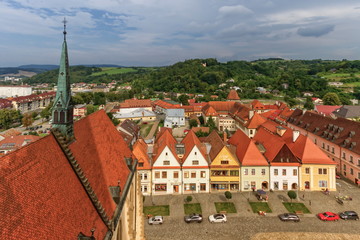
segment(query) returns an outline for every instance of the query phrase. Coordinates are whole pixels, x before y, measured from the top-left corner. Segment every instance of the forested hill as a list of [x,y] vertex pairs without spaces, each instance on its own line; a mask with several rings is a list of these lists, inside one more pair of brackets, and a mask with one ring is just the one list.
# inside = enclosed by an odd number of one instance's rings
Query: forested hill
[[343,74],[340,80],[350,82],[359,82],[360,70],[360,61],[344,61],[308,60],[295,60],[267,59],[250,62],[244,61],[232,61],[224,63],[220,63],[214,59],[195,59],[180,62],[168,67],[134,78],[133,85],[135,92],[140,92],[145,89],[151,89],[157,91],[188,93],[207,93],[216,94],[221,96],[227,93],[229,88],[235,86],[240,87],[239,93],[241,97],[250,98],[256,98],[260,97],[256,89],[260,87],[265,88],[269,93],[277,92],[293,97],[302,96],[302,93],[307,91],[312,92],[321,97],[330,90],[337,91],[336,89],[329,89],[328,81],[339,81],[337,77]]

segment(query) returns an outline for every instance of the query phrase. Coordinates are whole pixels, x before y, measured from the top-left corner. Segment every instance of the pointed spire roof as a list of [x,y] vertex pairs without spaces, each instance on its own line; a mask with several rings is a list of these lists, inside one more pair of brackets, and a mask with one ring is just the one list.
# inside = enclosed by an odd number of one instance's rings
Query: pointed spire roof
[[57,90],[55,99],[54,104],[52,108],[52,127],[57,129],[69,140],[73,138],[73,107],[71,103],[71,94],[70,81],[69,66],[67,46],[66,39],[66,21],[64,18],[64,30],[63,32],[64,36],[64,40],[62,45],[62,49],[60,63],[58,80],[57,85]]
[[236,90],[232,89],[231,89],[227,97],[227,100],[240,100],[240,98]]

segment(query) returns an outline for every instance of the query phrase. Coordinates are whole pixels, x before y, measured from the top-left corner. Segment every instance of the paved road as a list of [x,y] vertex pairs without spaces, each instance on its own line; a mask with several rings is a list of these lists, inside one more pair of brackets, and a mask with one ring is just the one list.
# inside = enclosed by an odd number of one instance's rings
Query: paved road
[[[360,225],[360,221],[347,221],[341,220],[337,222],[323,222],[314,217],[303,217],[299,223],[287,222],[282,222],[276,217],[262,217],[258,216],[250,217],[236,217],[228,216],[228,223],[221,223],[211,224],[206,220],[201,223],[194,223],[188,224],[184,222],[182,218],[178,218],[164,217],[164,225],[145,225],[145,231],[147,240],[173,240],[171,239],[182,240],[194,239],[201,240],[217,240],[221,239],[232,240],[250,240],[255,234],[265,232],[309,232],[346,233],[359,234]],[[360,239],[360,235],[354,237],[353,239]]]
[[[360,238],[360,221],[347,221],[341,220],[337,222],[322,222],[316,216],[317,213],[326,211],[339,212],[347,210],[354,210],[360,213],[360,189],[342,180],[337,180],[338,192],[331,192],[330,195],[326,195],[321,192],[298,192],[299,197],[298,202],[303,202],[312,213],[301,216],[301,222],[297,223],[287,222],[282,222],[278,219],[277,215],[287,211],[281,202],[289,200],[285,191],[269,193],[269,205],[273,212],[264,217],[258,215],[252,212],[247,200],[257,201],[252,193],[244,192],[233,192],[233,198],[229,201],[233,202],[237,210],[236,214],[228,214],[228,223],[222,224],[210,224],[206,219],[203,223],[199,223],[186,224],[183,220],[184,214],[183,205],[186,195],[166,195],[160,196],[146,197],[143,205],[148,206],[153,204],[158,205],[170,205],[170,216],[163,217],[165,221],[163,225],[153,226],[146,224],[145,231],[148,240],[169,239],[174,239],[178,240],[187,239],[204,239],[208,240],[229,239],[241,239],[248,240],[256,234],[264,232],[292,232],[345,233],[359,234],[351,237],[352,240]],[[214,202],[225,201],[224,193],[212,193],[208,194],[192,194],[194,203],[198,201],[201,205],[203,215],[207,218],[211,214],[215,213]],[[351,196],[354,200],[345,202],[343,206],[337,203],[335,198],[338,194]],[[335,239],[348,239],[343,237]]]

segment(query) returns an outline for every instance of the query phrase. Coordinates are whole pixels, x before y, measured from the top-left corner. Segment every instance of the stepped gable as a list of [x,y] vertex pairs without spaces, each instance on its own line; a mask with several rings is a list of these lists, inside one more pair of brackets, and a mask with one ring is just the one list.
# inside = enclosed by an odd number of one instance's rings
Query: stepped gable
[[340,118],[334,119],[322,116],[318,114],[308,111],[300,115],[294,112],[291,116],[287,122],[301,128],[302,128],[311,133],[328,140],[342,147],[350,150],[360,155],[360,122],[352,121],[344,118]]
[[195,134],[193,130],[190,130],[185,137],[185,138],[180,142],[184,144],[185,148],[185,153],[183,159],[186,160],[186,159],[194,147],[194,146],[198,146],[197,147],[205,159],[206,159],[206,147],[201,143],[199,139]]
[[133,147],[133,151],[132,151],[135,158],[138,159],[138,163],[143,163],[143,167],[140,167],[138,164],[137,169],[140,170],[147,170],[151,169],[150,158],[148,154],[148,146],[143,139],[139,138],[135,143]]
[[255,112],[252,118],[251,118],[246,126],[249,129],[256,129],[262,124],[267,121],[262,117],[261,116],[261,115],[256,112]]
[[332,164],[336,165],[336,162],[331,160],[326,154],[307,137],[303,135],[300,135],[294,144],[292,141],[287,143],[289,144],[288,145],[291,149],[294,154],[300,159],[303,164]]
[[69,147],[75,158],[84,172],[89,182],[98,198],[105,210],[107,216],[112,217],[116,207],[116,204],[113,199],[109,190],[109,186],[118,186],[120,180],[120,188],[124,189],[127,180],[130,172],[125,159],[132,157],[132,153],[119,133],[113,125],[111,121],[104,111],[100,110],[74,123],[75,141],[70,144]]
[[236,147],[236,155],[242,166],[261,166],[268,165],[268,163],[265,158],[260,152],[253,141],[244,133],[240,130],[236,130],[238,131],[230,138],[229,143]]
[[210,143],[211,147],[209,154],[210,160],[213,161],[221,150],[222,150],[225,145],[218,133],[214,130],[205,138],[204,142]]
[[87,235],[91,235],[90,229],[95,228],[94,238],[99,239],[103,239],[108,229],[100,217],[65,155],[59,146],[54,136],[51,134],[35,142],[29,144],[1,158],[0,165],[0,227],[0,233],[1,239],[15,240],[20,239],[76,239],[78,234],[82,232]]
[[163,128],[162,132],[156,140],[154,146],[153,155],[154,153],[153,162],[155,162],[165,148],[167,146],[170,150],[179,163],[180,164],[181,163],[180,160],[177,155],[176,150],[176,146],[177,142],[175,138],[172,136],[171,129],[167,128]]
[[232,89],[231,89],[227,97],[227,100],[240,100],[240,98],[236,90]]

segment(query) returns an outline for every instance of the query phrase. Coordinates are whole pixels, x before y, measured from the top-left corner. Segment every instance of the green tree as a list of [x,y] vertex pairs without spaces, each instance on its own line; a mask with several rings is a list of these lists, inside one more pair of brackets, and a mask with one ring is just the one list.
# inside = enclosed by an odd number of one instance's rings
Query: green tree
[[51,112],[50,111],[53,104],[51,102],[47,107],[43,109],[40,113],[41,118],[44,119],[49,120],[50,116],[51,116]]
[[285,102],[291,107],[292,107],[298,104],[298,101],[295,99],[289,96],[285,96],[284,99]]
[[306,100],[305,105],[304,103],[304,108],[305,108],[309,110],[313,110],[314,109],[314,105],[312,101],[311,97],[307,97]]
[[204,120],[203,116],[199,116],[198,118],[200,122],[201,126],[202,125],[204,124]]
[[198,123],[196,119],[191,119],[189,122],[190,128],[195,127],[199,126],[198,125]]
[[341,102],[337,94],[333,92],[329,92],[325,94],[322,100],[323,100],[325,106],[326,105],[341,105]]
[[102,105],[106,104],[106,102],[105,93],[101,92],[95,92],[94,95],[94,105]]
[[188,101],[189,97],[188,95],[184,94],[183,94],[178,97],[178,101],[184,105],[189,105]]
[[14,124],[21,121],[22,117],[22,116],[18,110],[10,109],[1,109],[0,112],[0,128],[7,129],[11,127]]
[[216,130],[216,125],[212,117],[213,116],[210,116],[207,121],[206,126],[209,127],[209,132],[212,132],[215,128]]
[[228,200],[232,198],[232,193],[230,191],[226,191],[225,194],[226,199],[228,199]]
[[32,114],[28,113],[27,113],[23,115],[22,122],[23,126],[26,127],[31,126],[33,124],[34,120],[32,117]]
[[192,196],[187,196],[186,198],[186,202],[191,202],[192,200]]
[[36,112],[32,112],[31,115],[34,120],[36,119],[36,118],[39,114]]
[[291,203],[292,201],[292,200],[297,198],[297,193],[295,191],[291,190],[289,192],[288,190],[288,194],[287,192],[289,198],[291,199]]
[[80,104],[84,104],[85,102],[84,100],[80,94],[75,94],[77,95],[72,96],[72,101],[75,105]]
[[87,109],[86,115],[88,115],[96,111],[97,109],[94,105],[90,104],[86,106],[86,111]]

